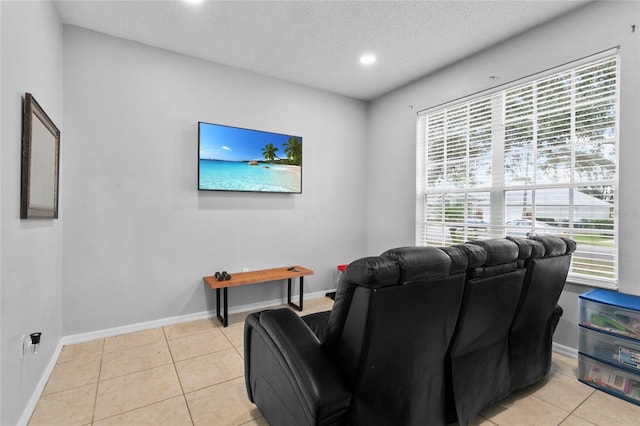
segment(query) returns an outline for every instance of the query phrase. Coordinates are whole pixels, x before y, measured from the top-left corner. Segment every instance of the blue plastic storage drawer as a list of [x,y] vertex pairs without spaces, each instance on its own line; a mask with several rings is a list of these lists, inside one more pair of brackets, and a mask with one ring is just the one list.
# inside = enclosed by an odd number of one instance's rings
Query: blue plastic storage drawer
[[579,296],[579,308],[581,325],[587,327],[621,335],[634,339],[640,340],[640,297],[603,290],[597,289]]
[[584,327],[580,327],[579,334],[579,343],[580,351],[585,354],[604,361],[621,364],[623,366],[636,369],[640,375],[640,342],[625,338],[606,334]]
[[640,405],[640,375],[633,374],[627,370],[614,367],[610,365],[593,359],[579,353],[579,380],[606,392],[634,403]]

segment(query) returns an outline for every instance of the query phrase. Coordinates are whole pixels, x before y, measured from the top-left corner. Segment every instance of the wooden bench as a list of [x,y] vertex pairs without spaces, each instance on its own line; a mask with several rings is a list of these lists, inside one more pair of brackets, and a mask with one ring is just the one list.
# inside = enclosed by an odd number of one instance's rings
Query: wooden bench
[[[207,276],[203,277],[204,282],[212,288],[216,290],[216,313],[217,317],[222,323],[225,328],[228,324],[228,287],[248,285],[288,279],[288,292],[287,303],[301,311],[303,310],[303,280],[304,276],[315,274],[312,270],[300,266],[286,267],[237,273],[230,274],[232,279],[219,281],[217,277],[213,276]],[[299,278],[299,304],[295,305],[292,301],[292,278]],[[223,316],[220,315],[220,292],[221,288],[223,292]]]

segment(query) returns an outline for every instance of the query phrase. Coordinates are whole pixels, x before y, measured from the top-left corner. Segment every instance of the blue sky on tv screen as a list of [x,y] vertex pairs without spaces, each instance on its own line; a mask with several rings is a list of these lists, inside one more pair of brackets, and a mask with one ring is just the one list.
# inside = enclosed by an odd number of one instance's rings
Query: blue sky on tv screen
[[[199,122],[200,146],[199,159],[206,159],[230,161],[264,160],[262,148],[271,143],[278,148],[276,155],[280,158],[286,158],[284,151],[288,139],[293,136],[233,127]],[[297,138],[302,142],[301,138]]]

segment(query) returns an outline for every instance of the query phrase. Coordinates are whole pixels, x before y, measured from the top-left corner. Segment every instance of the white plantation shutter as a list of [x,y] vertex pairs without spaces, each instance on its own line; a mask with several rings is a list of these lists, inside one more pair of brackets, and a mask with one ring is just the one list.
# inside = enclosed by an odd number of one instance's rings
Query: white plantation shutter
[[570,273],[571,281],[606,287],[617,287],[618,85],[618,55],[608,55],[596,60],[586,61],[490,94],[483,94],[442,107],[419,113],[417,123],[417,203],[416,245],[452,245],[470,240],[512,235],[550,234],[572,238],[578,242]]

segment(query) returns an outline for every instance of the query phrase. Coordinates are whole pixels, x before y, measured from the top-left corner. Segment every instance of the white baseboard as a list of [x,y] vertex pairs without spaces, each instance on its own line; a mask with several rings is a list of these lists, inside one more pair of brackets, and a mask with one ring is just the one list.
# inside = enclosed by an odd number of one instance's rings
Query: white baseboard
[[[203,319],[211,318],[216,316],[215,310],[209,310],[196,313],[177,316],[156,320],[112,328],[65,336],[61,339],[63,344],[72,344],[85,342],[101,338],[111,337],[119,335],[182,323]],[[249,304],[241,305],[229,308],[228,313],[231,314],[259,310],[278,305],[288,303],[285,297],[276,299]],[[304,300],[324,297],[329,290],[312,293],[305,293]]]
[[[56,364],[64,345],[80,343],[102,338],[111,337],[119,335],[198,320],[215,317],[216,314],[214,310],[209,310],[196,313],[171,317],[101,330],[64,336],[60,340],[30,399],[27,404],[19,421],[18,426],[27,425],[34,411],[49,378]],[[263,309],[270,307],[287,303],[286,297],[267,301],[250,304],[241,305],[233,307],[228,310],[229,314],[252,311]],[[325,290],[319,292],[309,293],[305,293],[304,300],[324,297],[327,292],[336,290]]]
[[37,384],[35,389],[22,414],[22,415],[17,424],[19,426],[26,426],[30,419],[43,392],[47,382],[56,364],[63,347],[62,338],[56,348],[40,379]]
[[557,353],[576,359],[578,358],[578,350],[555,342],[553,342],[552,345],[552,350]]

